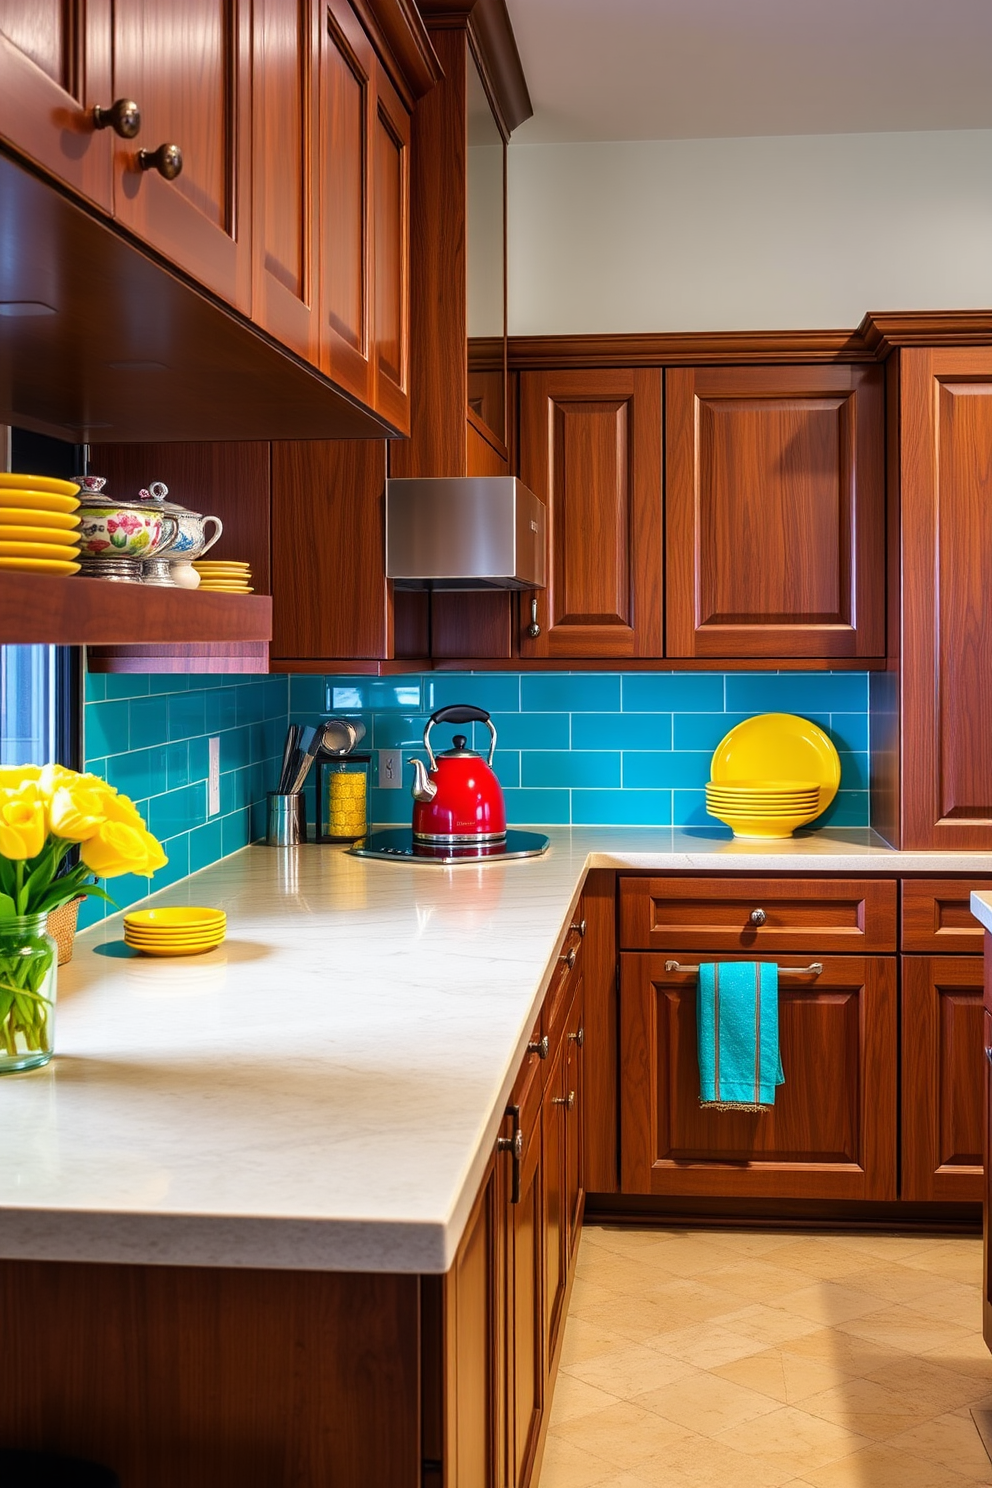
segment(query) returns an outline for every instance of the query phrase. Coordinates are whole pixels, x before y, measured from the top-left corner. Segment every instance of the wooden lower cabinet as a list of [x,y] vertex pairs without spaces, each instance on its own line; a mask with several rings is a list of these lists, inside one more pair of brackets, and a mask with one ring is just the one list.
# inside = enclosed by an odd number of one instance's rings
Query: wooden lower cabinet
[[983,1191],[984,1070],[982,993],[983,989],[982,959],[972,956],[903,956],[901,971],[901,1095],[902,1127],[901,1196],[906,1200],[980,1202]]
[[759,1114],[717,1112],[700,1108],[696,1026],[696,970],[666,970],[666,961],[698,965],[699,953],[624,953],[621,958],[620,1028],[621,1188],[628,1194],[841,1200],[891,1200],[897,1198],[897,1020],[895,957],[772,956],[782,969],[821,964],[822,971],[780,978],[780,1034],[785,1084],[779,1088],[773,1109]]

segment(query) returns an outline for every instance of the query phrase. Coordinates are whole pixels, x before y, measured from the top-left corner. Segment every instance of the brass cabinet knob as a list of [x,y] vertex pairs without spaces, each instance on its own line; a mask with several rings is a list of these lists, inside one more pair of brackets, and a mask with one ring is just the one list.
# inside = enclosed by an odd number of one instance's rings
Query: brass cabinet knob
[[183,168],[183,156],[179,146],[172,144],[163,144],[156,151],[140,150],[137,158],[140,169],[144,171],[154,169],[165,179],[171,181],[178,177]]
[[584,918],[577,922],[573,922],[570,928],[574,930],[579,934],[580,938],[584,938],[587,927],[587,920]]
[[535,1054],[542,1060],[547,1058],[549,1053],[550,1044],[548,1035],[544,1035],[538,1040],[527,1043],[527,1053]]
[[100,130],[110,127],[120,138],[131,139],[138,135],[141,125],[141,116],[137,103],[130,99],[118,98],[108,109],[96,104],[92,109],[91,116],[95,130]]
[[576,949],[572,947],[560,958],[566,962],[567,966],[570,970],[574,967],[577,955]]
[[755,926],[761,926],[766,922],[767,916],[765,911],[761,908],[756,908],[751,913],[749,917],[750,923]]

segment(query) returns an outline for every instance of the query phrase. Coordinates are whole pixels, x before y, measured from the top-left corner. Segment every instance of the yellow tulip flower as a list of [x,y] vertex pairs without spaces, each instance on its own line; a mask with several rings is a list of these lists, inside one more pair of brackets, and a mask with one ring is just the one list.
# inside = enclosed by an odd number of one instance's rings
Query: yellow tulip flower
[[15,791],[9,789],[0,793],[0,854],[11,860],[31,859],[38,855],[44,847],[48,833],[44,804],[36,791],[23,788]]
[[81,777],[78,784],[59,786],[52,795],[49,806],[49,819],[50,829],[54,835],[66,841],[81,842],[92,836],[107,819],[106,805],[109,798],[106,793],[93,786],[84,785]]
[[167,861],[158,843],[145,830],[120,821],[105,821],[92,836],[82,842],[80,852],[84,865],[100,877],[111,877],[127,873],[148,876]]

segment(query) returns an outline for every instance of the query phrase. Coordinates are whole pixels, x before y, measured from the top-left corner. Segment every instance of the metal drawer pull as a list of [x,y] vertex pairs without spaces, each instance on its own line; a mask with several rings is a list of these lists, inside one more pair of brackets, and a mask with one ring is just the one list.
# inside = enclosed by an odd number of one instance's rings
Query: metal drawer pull
[[577,931],[580,937],[585,937],[587,926],[587,922],[584,917],[581,921],[572,923],[570,928]]
[[990,1064],[992,1064],[992,1049],[987,1046],[985,1048],[985,1053],[986,1057]]
[[575,1104],[576,1095],[574,1090],[571,1090],[567,1097],[552,1097],[552,1104],[564,1106],[566,1110],[571,1111]]
[[156,170],[165,180],[172,181],[181,174],[183,167],[183,156],[180,147],[174,144],[169,143],[160,145],[156,151],[140,150],[136,158],[141,171]]
[[566,954],[562,955],[561,959],[566,962],[569,970],[573,968],[575,964],[577,954],[576,950],[573,946]]
[[575,1033],[569,1033],[567,1036],[569,1041],[575,1042],[580,1049],[584,1044],[584,1027],[580,1027]]
[[548,1057],[550,1045],[548,1035],[543,1035],[539,1040],[535,1041],[529,1042],[527,1046],[527,1052],[531,1054],[536,1054],[542,1061]]
[[140,130],[141,118],[137,103],[130,99],[118,98],[109,108],[94,104],[91,113],[94,129],[101,130],[110,127],[121,138],[130,139],[136,137]]
[[519,1203],[521,1195],[521,1167],[524,1150],[524,1137],[520,1122],[520,1107],[512,1106],[507,1108],[507,1113],[512,1119],[514,1128],[512,1137],[498,1137],[496,1147],[498,1152],[509,1151],[512,1157],[511,1203]]
[[761,926],[766,922],[767,916],[765,911],[761,908],[756,908],[751,913],[749,917],[750,924],[757,926]]
[[[797,968],[789,967],[779,967],[779,974],[793,976],[810,975],[819,976],[823,971],[823,962],[812,962],[809,966]],[[700,966],[679,963],[673,959],[665,962],[665,972],[680,972],[688,974],[698,974]]]
[[541,627],[538,621],[538,601],[535,596],[531,601],[531,620],[526,630],[527,635],[533,640],[541,636]]

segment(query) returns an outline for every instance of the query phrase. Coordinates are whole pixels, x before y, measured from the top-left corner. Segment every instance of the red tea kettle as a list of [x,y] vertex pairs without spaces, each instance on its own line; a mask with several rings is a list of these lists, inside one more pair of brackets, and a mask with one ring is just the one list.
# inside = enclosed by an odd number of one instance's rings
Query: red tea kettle
[[[415,774],[412,793],[415,802],[413,814],[414,841],[439,844],[480,844],[502,842],[506,835],[505,804],[501,787],[492,767],[497,735],[488,712],[470,705],[451,705],[432,714],[425,728],[423,742],[431,767],[429,775],[420,759],[411,759]],[[485,722],[491,734],[488,762],[467,748],[467,736],[455,735],[452,748],[436,757],[428,740],[434,724]]]

